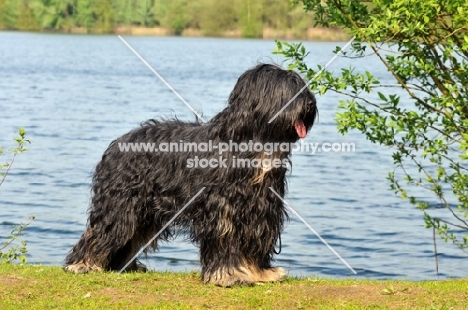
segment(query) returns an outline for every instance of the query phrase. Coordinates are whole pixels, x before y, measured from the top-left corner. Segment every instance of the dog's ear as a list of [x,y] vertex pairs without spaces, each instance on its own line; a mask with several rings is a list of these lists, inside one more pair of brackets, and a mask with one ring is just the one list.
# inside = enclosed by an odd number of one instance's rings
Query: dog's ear
[[[220,134],[226,138],[244,140],[252,139],[260,141],[294,142],[303,137],[313,124],[316,115],[315,98],[306,86],[305,82],[297,72],[285,70],[276,65],[268,64],[260,64],[243,73],[239,78],[228,99],[228,105],[226,109],[214,117],[212,121],[217,122],[219,127],[225,130]],[[300,131],[296,130],[298,124],[303,124]],[[237,124],[233,127],[233,123]]]

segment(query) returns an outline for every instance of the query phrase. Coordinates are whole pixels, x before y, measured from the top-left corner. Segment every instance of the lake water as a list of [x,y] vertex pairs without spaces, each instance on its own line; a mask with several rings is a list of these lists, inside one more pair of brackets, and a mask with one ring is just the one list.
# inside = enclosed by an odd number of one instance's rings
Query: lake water
[[[89,200],[90,177],[103,152],[112,140],[134,128],[143,120],[162,116],[193,120],[193,114],[116,36],[100,36],[58,35],[0,32],[0,144],[5,150],[15,145],[11,139],[17,135],[17,128],[23,125],[31,142],[28,152],[18,157],[0,192],[0,236],[5,236],[15,223],[26,220],[29,215],[35,215],[36,219],[25,232],[24,238],[28,243],[28,263],[61,265],[66,254],[84,231]],[[355,142],[355,153],[300,153],[292,155],[293,169],[289,179],[289,192],[286,199],[333,248],[358,272],[356,276],[293,215],[282,236],[283,250],[277,257],[276,265],[283,266],[294,276],[349,277],[379,279],[437,279],[433,254],[432,231],[424,228],[422,213],[392,193],[386,180],[387,172],[392,170],[391,150],[369,143],[358,132],[343,136],[338,134],[334,120],[339,98],[331,94],[317,97],[320,114],[319,121],[306,138],[306,142]],[[209,119],[224,107],[227,98],[239,75],[260,61],[281,63],[282,59],[270,53],[275,45],[273,41],[228,39],[158,37],[126,37],[127,41],[205,118]],[[181,239],[162,245],[159,251],[141,259],[151,269],[177,271],[199,270],[197,248]],[[466,256],[453,246],[438,241],[440,278],[467,277]],[[312,66],[325,63],[332,57],[335,46],[342,43],[305,43],[310,52],[308,63]],[[378,63],[367,60],[359,63],[360,68],[371,70],[385,81],[393,83]],[[338,58],[330,67],[338,70],[351,64],[349,59]],[[2,155],[1,162],[8,160],[9,156]]]

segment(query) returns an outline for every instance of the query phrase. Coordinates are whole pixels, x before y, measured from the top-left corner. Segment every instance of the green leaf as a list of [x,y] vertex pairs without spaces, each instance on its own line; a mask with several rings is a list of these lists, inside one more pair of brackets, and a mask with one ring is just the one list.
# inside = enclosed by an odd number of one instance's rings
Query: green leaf
[[378,95],[381,100],[386,101],[387,101],[387,99],[383,93],[379,92],[378,91]]

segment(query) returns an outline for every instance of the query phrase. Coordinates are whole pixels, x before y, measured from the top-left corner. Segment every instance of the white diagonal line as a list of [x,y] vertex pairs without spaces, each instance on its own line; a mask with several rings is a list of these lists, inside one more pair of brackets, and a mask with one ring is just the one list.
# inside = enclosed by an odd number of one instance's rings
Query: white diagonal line
[[140,59],[160,80],[181,100],[197,117],[205,123],[207,122],[200,114],[196,112],[190,104],[186,102],[182,96],[165,80],[162,76],[145,61],[139,53],[134,50],[119,34],[119,39]]
[[277,197],[281,199],[290,210],[319,238],[339,259],[355,274],[357,274],[357,273],[340,255],[328,244],[326,240],[325,240],[306,222],[304,218],[297,213],[294,208],[285,201],[272,187],[268,187]]
[[203,187],[196,193],[184,207],[180,210],[157,232],[154,237],[150,239],[146,245],[140,249],[128,263],[118,272],[119,274],[123,272],[130,264],[130,263],[140,255],[157,237],[175,220],[195,199],[195,198],[201,194],[206,187]]
[[296,93],[296,95],[289,100],[281,109],[267,122],[270,123],[290,105],[292,101],[298,97],[300,93],[304,90],[322,73],[339,55],[354,41],[355,37],[354,37],[346,43],[340,50],[340,51],[335,54],[325,65],[325,66],[314,75],[300,91]]

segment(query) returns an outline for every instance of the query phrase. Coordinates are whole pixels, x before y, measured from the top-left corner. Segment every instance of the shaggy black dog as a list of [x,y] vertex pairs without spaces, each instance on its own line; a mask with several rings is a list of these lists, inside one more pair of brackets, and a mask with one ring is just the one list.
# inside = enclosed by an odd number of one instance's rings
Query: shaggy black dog
[[[76,273],[105,270],[119,270],[203,187],[207,187],[150,246],[156,251],[159,240],[168,241],[178,232],[182,231],[199,247],[203,282],[225,286],[283,280],[286,275],[284,269],[271,267],[273,256],[281,249],[280,236],[287,215],[282,201],[271,191],[270,187],[284,197],[290,150],[284,146],[305,137],[314,122],[317,112],[315,98],[307,87],[301,92],[306,83],[297,73],[269,64],[260,64],[241,75],[229,97],[227,107],[206,124],[183,122],[177,119],[165,121],[150,120],[111,143],[97,166],[92,182],[92,198],[86,230],[66,258],[64,269]],[[127,143],[154,145],[159,151],[130,149]],[[145,270],[145,266],[134,260],[125,270]],[[301,93],[273,121],[269,122],[299,91]],[[217,146],[230,144],[230,150],[221,152]],[[182,143],[194,143],[187,149]],[[171,151],[166,150],[167,145],[171,145]]]

